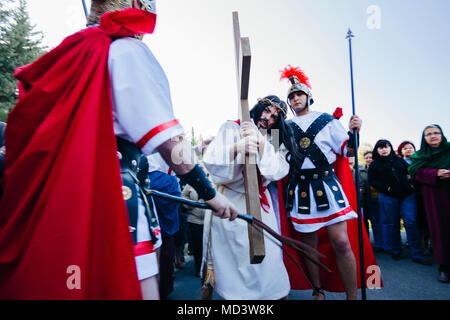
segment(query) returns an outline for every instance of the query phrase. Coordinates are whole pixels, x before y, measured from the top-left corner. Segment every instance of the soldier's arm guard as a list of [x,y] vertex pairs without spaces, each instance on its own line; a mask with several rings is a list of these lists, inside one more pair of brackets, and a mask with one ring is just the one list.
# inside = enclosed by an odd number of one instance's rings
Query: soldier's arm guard
[[207,178],[204,172],[200,166],[196,164],[193,169],[186,174],[178,176],[188,184],[191,185],[196,191],[198,193],[199,199],[203,199],[205,201],[211,200],[216,196],[216,192]]

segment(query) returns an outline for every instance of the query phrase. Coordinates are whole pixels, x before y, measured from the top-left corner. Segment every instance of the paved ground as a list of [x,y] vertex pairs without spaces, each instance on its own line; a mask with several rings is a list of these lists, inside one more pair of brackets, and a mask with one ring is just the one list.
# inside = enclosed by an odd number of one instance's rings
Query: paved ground
[[[438,265],[429,266],[425,266],[412,262],[409,255],[409,249],[404,247],[403,254],[404,258],[398,261],[394,260],[386,253],[376,253],[377,262],[380,267],[384,285],[382,289],[366,289],[367,300],[450,300],[450,284],[441,283],[437,281]],[[195,272],[192,256],[186,256],[186,268],[175,271],[174,291],[168,296],[169,300],[200,300],[200,278],[195,277]],[[312,300],[311,290],[304,291],[292,290],[289,296],[289,300]],[[344,293],[326,293],[327,300],[341,300],[345,299]],[[221,300],[223,299],[214,292],[213,300]],[[401,236],[405,238],[404,231]]]

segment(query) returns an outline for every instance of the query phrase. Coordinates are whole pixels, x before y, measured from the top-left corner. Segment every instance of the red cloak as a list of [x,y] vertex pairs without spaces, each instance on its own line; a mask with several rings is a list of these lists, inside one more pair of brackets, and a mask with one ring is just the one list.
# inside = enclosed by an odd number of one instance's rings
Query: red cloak
[[114,37],[129,36],[153,32],[157,16],[139,9],[128,9],[103,14],[99,27],[88,28],[68,37],[57,47],[30,65],[18,69],[15,75],[21,82],[20,100],[9,115],[5,135],[6,149],[3,197],[0,201],[0,299],[141,299],[140,285],[137,276],[126,208],[121,191],[120,167],[116,152],[108,62],[109,47]]
[[[326,229],[323,228],[318,231],[318,251],[326,257],[320,260],[325,265],[332,271],[330,272],[321,269],[320,273],[322,286],[326,291],[335,292],[343,292],[344,288],[342,282],[336,263],[336,257],[329,241]],[[349,165],[348,159],[337,154],[337,159],[334,165],[335,172],[350,203],[355,212],[357,212],[356,199],[356,190],[354,185],[353,178]],[[280,214],[280,225],[282,235],[290,237],[301,241],[300,233],[296,231],[287,216],[284,205],[284,190],[286,190],[287,177],[282,180],[278,181],[278,190]],[[358,223],[357,219],[352,219],[346,221],[348,235],[357,266],[357,274],[358,288],[361,288],[359,248],[358,229]],[[311,287],[288,256],[283,253],[283,259],[288,273],[292,290],[303,290],[310,289]],[[377,265],[367,232],[363,222],[363,243],[364,263],[365,271],[370,266]],[[299,263],[303,270],[308,271],[297,253],[289,247],[284,246],[291,256]],[[366,284],[368,279],[373,273],[372,269],[365,273]]]

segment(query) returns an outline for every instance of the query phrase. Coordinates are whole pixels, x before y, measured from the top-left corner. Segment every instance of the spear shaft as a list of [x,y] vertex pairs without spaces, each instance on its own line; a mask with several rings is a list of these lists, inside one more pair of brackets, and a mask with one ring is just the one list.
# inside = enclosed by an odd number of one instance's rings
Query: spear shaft
[[[275,239],[297,251],[304,257],[315,264],[327,271],[330,272],[330,269],[324,265],[315,257],[312,255],[316,255],[323,258],[325,256],[315,249],[297,240],[283,236],[279,234],[261,221],[250,215],[238,213],[237,218],[244,220],[255,228],[264,230],[274,237]],[[152,196],[182,203],[193,207],[213,210],[212,207],[205,203],[202,203],[175,196],[158,191],[144,188],[146,194]],[[301,267],[293,260],[302,273]],[[310,280],[305,276],[308,282],[310,282]]]
[[[366,300],[365,268],[364,263],[364,251],[363,247],[362,226],[362,219],[360,203],[360,186],[359,175],[358,152],[358,143],[359,139],[357,130],[353,128],[354,141],[355,165],[354,163],[355,182],[357,206],[358,224],[359,246],[360,270],[361,292],[362,300]],[[349,28],[346,39],[348,39],[349,45],[350,68],[351,86],[352,108],[352,114],[355,115],[356,114],[355,109],[354,92],[353,77],[352,54],[351,40],[354,36]]]
[[88,12],[85,0],[82,0],[83,7],[86,19],[88,18]]

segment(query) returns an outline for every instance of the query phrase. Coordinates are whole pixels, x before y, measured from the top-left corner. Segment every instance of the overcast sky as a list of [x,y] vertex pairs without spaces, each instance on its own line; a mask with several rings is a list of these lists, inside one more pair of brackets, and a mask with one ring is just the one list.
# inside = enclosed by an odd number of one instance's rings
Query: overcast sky
[[[378,138],[390,139],[395,148],[403,139],[412,140],[418,146],[423,128],[430,123],[439,123],[450,137],[450,58],[450,1],[446,0],[338,0],[283,0],[271,1],[249,0],[158,0],[157,4],[158,18],[155,32],[144,39],[160,62],[169,79],[175,114],[189,134],[192,126],[205,137],[215,135],[222,122],[238,118],[238,112],[232,18],[232,11],[238,11],[242,37],[249,37],[252,56],[249,95],[249,103],[252,107],[258,98],[272,93],[285,100],[289,83],[280,80],[279,70],[289,64],[301,67],[310,79],[315,103],[311,109],[332,113],[337,106],[344,108],[344,116],[341,120],[346,127],[352,111],[350,81],[348,42],[345,38],[349,26],[355,35],[352,42],[356,112],[363,120],[360,142],[374,144]],[[28,10],[32,23],[36,24],[36,30],[43,31],[45,44],[53,48],[66,36],[84,27],[85,19],[81,0],[28,0]]]

